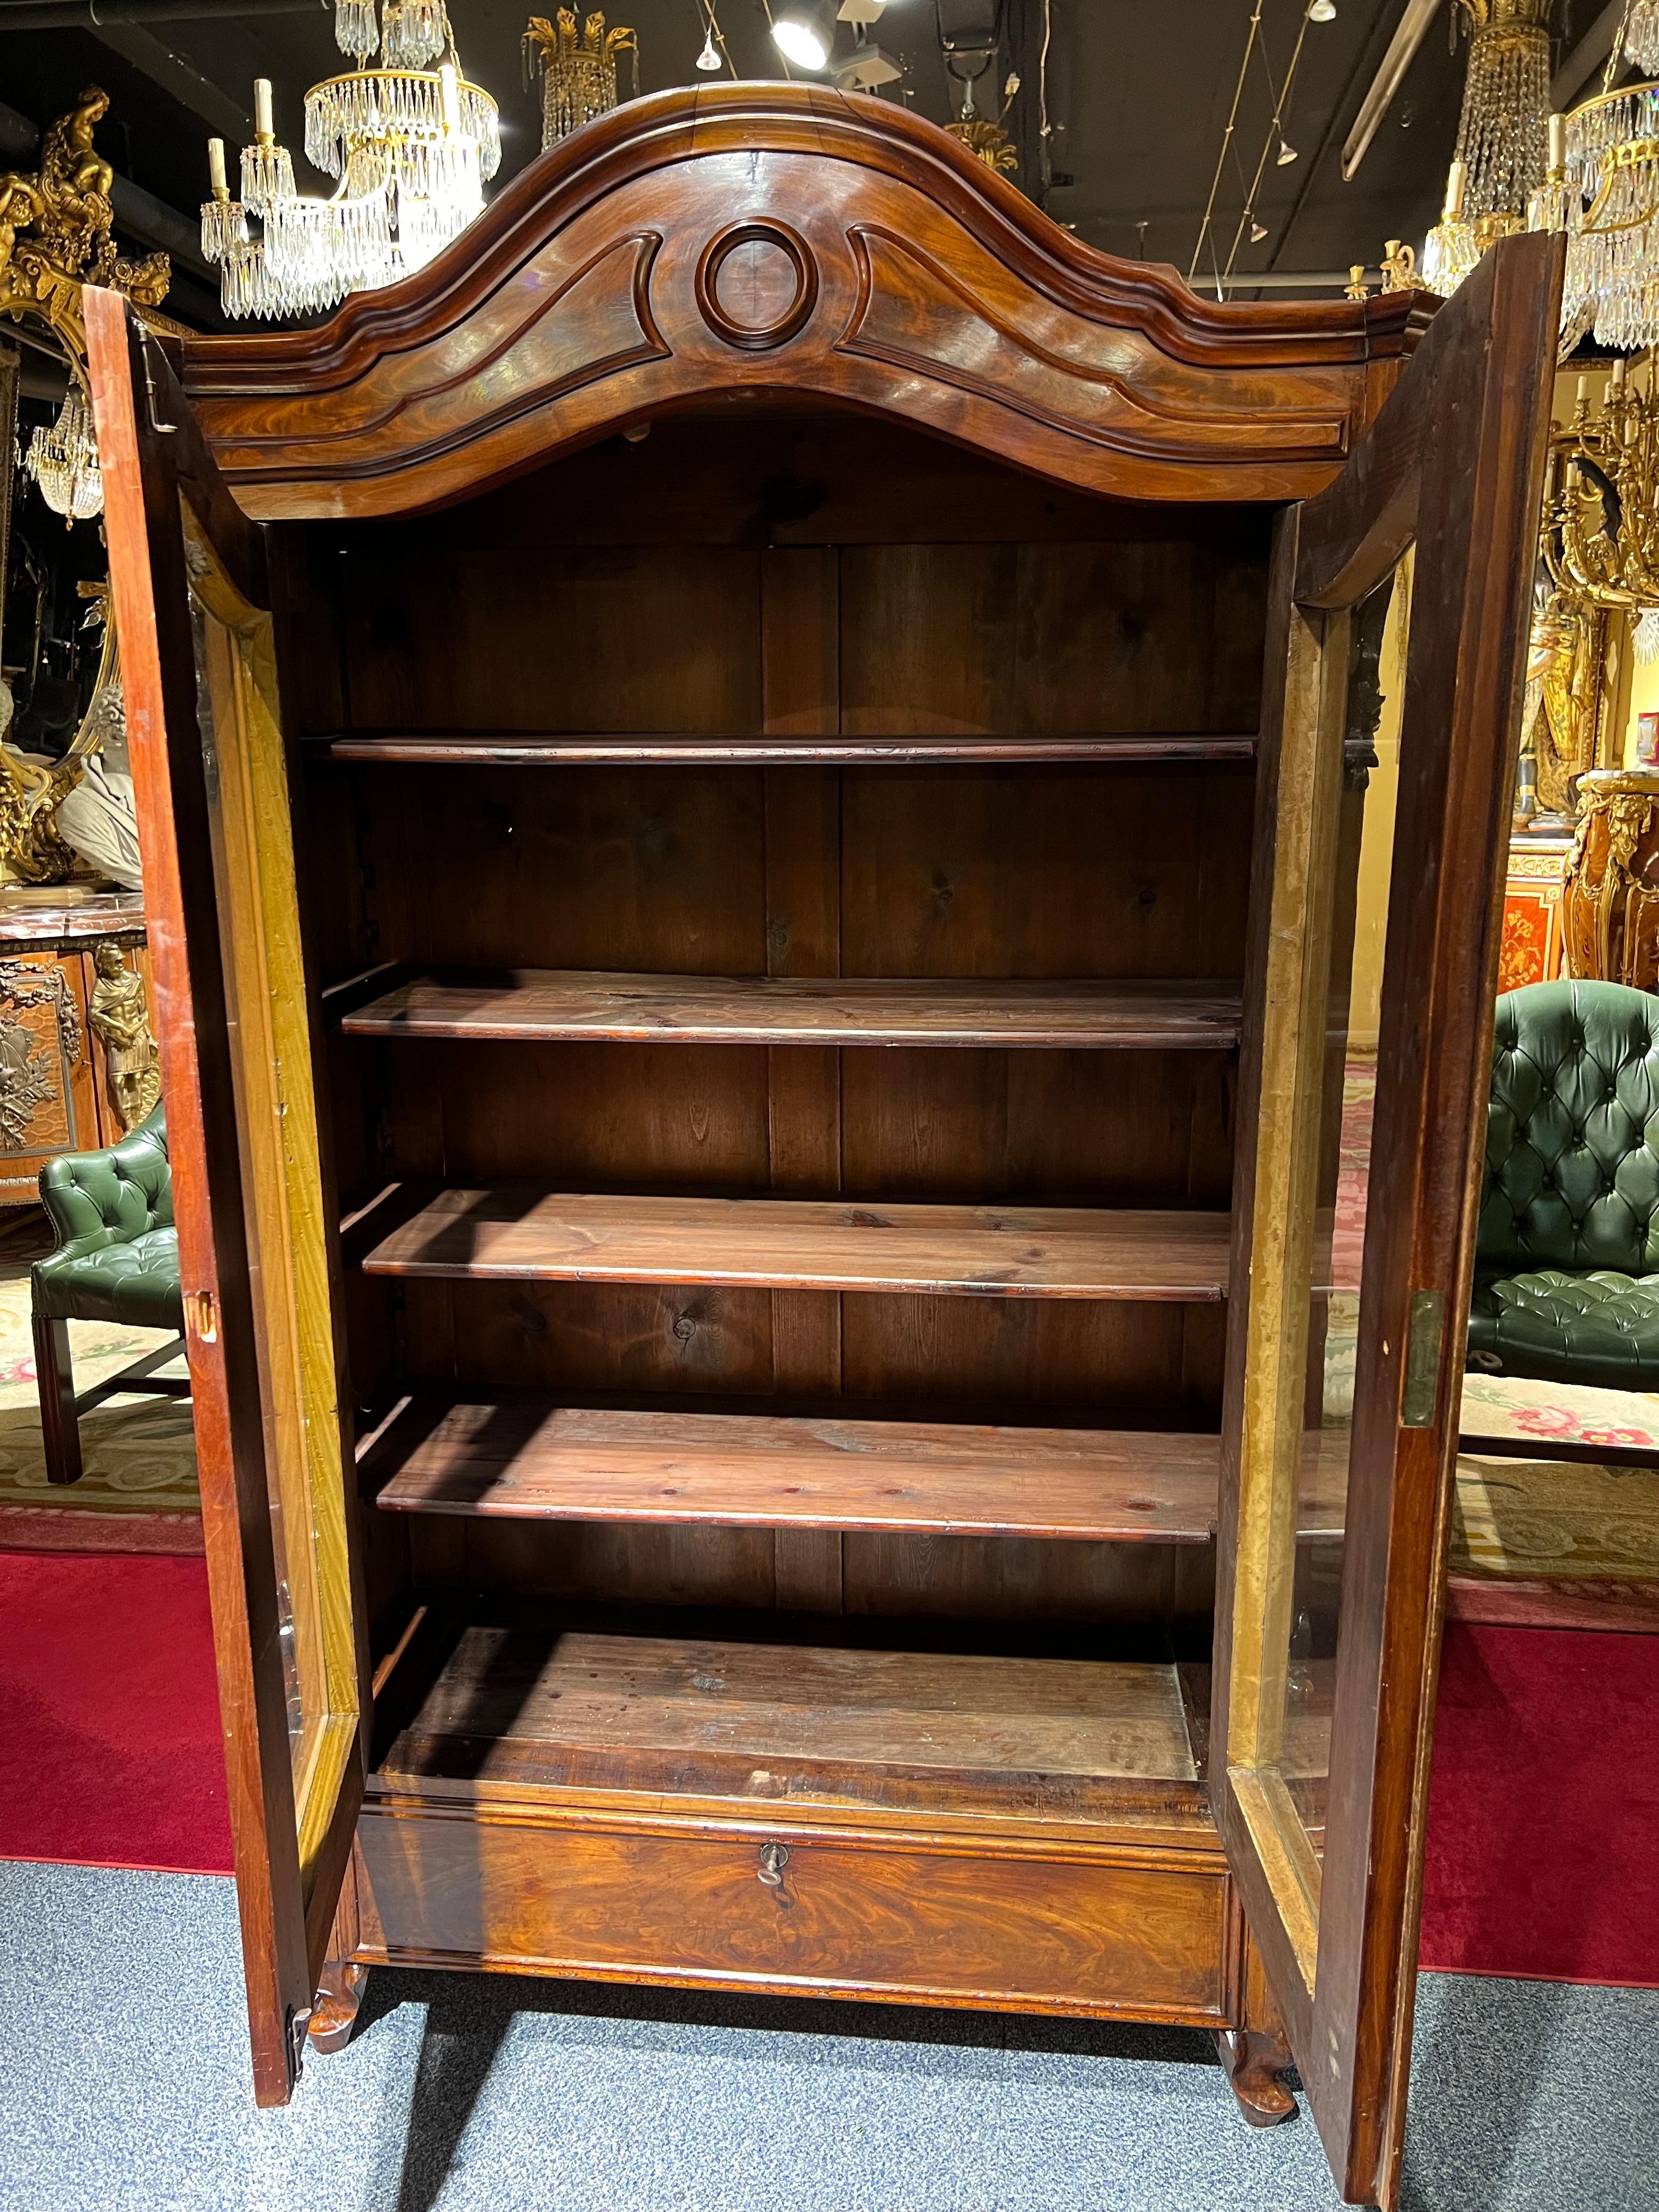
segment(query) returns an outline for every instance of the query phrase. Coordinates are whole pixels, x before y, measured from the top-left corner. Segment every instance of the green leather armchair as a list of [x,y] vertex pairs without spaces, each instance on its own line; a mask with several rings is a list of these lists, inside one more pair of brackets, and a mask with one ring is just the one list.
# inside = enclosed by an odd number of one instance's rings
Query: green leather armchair
[[[164,1114],[159,1106],[136,1130],[106,1150],[60,1155],[46,1163],[40,1176],[40,1199],[58,1235],[58,1248],[32,1270],[33,1337],[48,1480],[71,1484],[83,1474],[78,1420],[90,1407],[118,1391],[187,1395],[188,1382],[155,1376],[154,1370],[175,1360],[183,1341],[183,1307]],[[74,1391],[68,1323],[71,1318],[172,1330],[175,1339],[77,1398]]]
[[1486,1162],[1468,1346],[1468,1365],[1492,1372],[1611,1388],[1659,1389],[1659,997],[1619,984],[1587,980],[1529,985],[1498,999]]

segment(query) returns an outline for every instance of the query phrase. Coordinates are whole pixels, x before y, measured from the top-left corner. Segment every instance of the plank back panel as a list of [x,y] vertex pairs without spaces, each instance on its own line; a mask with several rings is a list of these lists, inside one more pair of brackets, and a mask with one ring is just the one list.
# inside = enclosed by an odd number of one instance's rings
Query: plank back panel
[[[1259,716],[1266,538],[1259,509],[1139,507],[1081,496],[881,422],[757,406],[745,416],[660,421],[640,444],[617,438],[424,521],[330,532],[351,731],[699,732],[714,738],[1251,732]],[[1238,976],[1248,888],[1250,765],[422,766],[362,761],[316,772],[331,805],[319,853],[331,890],[355,854],[362,919],[330,925],[338,957],[485,972],[532,967],[654,975],[1230,984]],[[467,1187],[522,1178],[571,1191],[1219,1210],[1230,1204],[1235,1054],[1200,1051],[494,1041],[469,1037],[337,1045],[343,1158],[364,1181],[424,1176]],[[404,1280],[352,1296],[392,1316],[364,1358],[378,1382],[915,1406],[933,1417],[1103,1419],[1213,1430],[1225,1316],[1187,1307],[642,1284]],[[824,1532],[617,1529],[576,1522],[557,1530],[413,1529],[416,1574],[441,1583],[837,1609],[1158,1613],[1175,1603],[1172,1560],[1075,1545],[1063,1566],[1045,1547]]]

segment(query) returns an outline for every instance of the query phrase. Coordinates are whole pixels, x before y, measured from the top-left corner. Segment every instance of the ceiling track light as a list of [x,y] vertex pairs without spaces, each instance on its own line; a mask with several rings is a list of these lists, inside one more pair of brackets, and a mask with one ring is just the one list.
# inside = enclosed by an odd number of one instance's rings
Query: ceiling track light
[[841,90],[869,92],[899,80],[903,76],[903,64],[900,58],[879,45],[862,38],[849,54],[834,64],[833,80]]
[[772,15],[771,36],[775,46],[789,64],[812,75],[823,71],[830,61],[834,42],[833,0],[787,0],[787,4]]
[[1276,166],[1286,166],[1297,161],[1299,157],[1297,150],[1290,145],[1281,135],[1275,159]]
[[1334,21],[1337,12],[1333,0],[1311,0],[1307,10],[1308,20],[1315,23],[1324,24]]

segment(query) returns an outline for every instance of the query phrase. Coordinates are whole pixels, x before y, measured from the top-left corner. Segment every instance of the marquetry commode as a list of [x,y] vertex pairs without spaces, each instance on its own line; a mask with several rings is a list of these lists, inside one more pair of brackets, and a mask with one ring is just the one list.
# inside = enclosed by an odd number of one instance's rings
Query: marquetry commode
[[[384,1960],[1183,2022],[1216,2029],[1248,2118],[1282,2117],[1292,2053],[1344,2191],[1391,2201],[1403,2115],[1421,1813],[1503,843],[1559,266],[1548,240],[1500,245],[1455,301],[1224,307],[1078,245],[939,132],[889,104],[807,88],[731,85],[634,102],[533,163],[439,262],[312,332],[191,339],[171,359],[111,295],[88,294],[89,334],[146,874],[259,2100],[289,2095],[305,2040],[343,2041],[365,1966]],[[1376,701],[1382,623],[1410,625],[1401,696]]]

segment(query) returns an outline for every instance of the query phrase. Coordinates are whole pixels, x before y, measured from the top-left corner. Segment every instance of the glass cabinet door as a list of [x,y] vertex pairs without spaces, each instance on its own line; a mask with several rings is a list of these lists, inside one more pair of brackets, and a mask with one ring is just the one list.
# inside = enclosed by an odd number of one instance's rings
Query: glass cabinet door
[[1501,895],[1554,346],[1559,247],[1541,236],[1499,245],[1433,319],[1406,370],[1333,484],[1280,519],[1275,546],[1243,1050],[1221,1501],[1211,1785],[1217,1819],[1332,2168],[1350,2202],[1392,2203],[1396,2189],[1412,2005],[1425,1796],[1490,1048]]
[[85,304],[118,631],[145,882],[153,981],[164,1044],[162,1072],[257,2099],[264,2106],[285,2101],[295,2079],[362,1798],[368,1700],[338,1391],[312,1054],[275,665],[267,540],[232,501],[161,352],[119,295],[89,288]]

